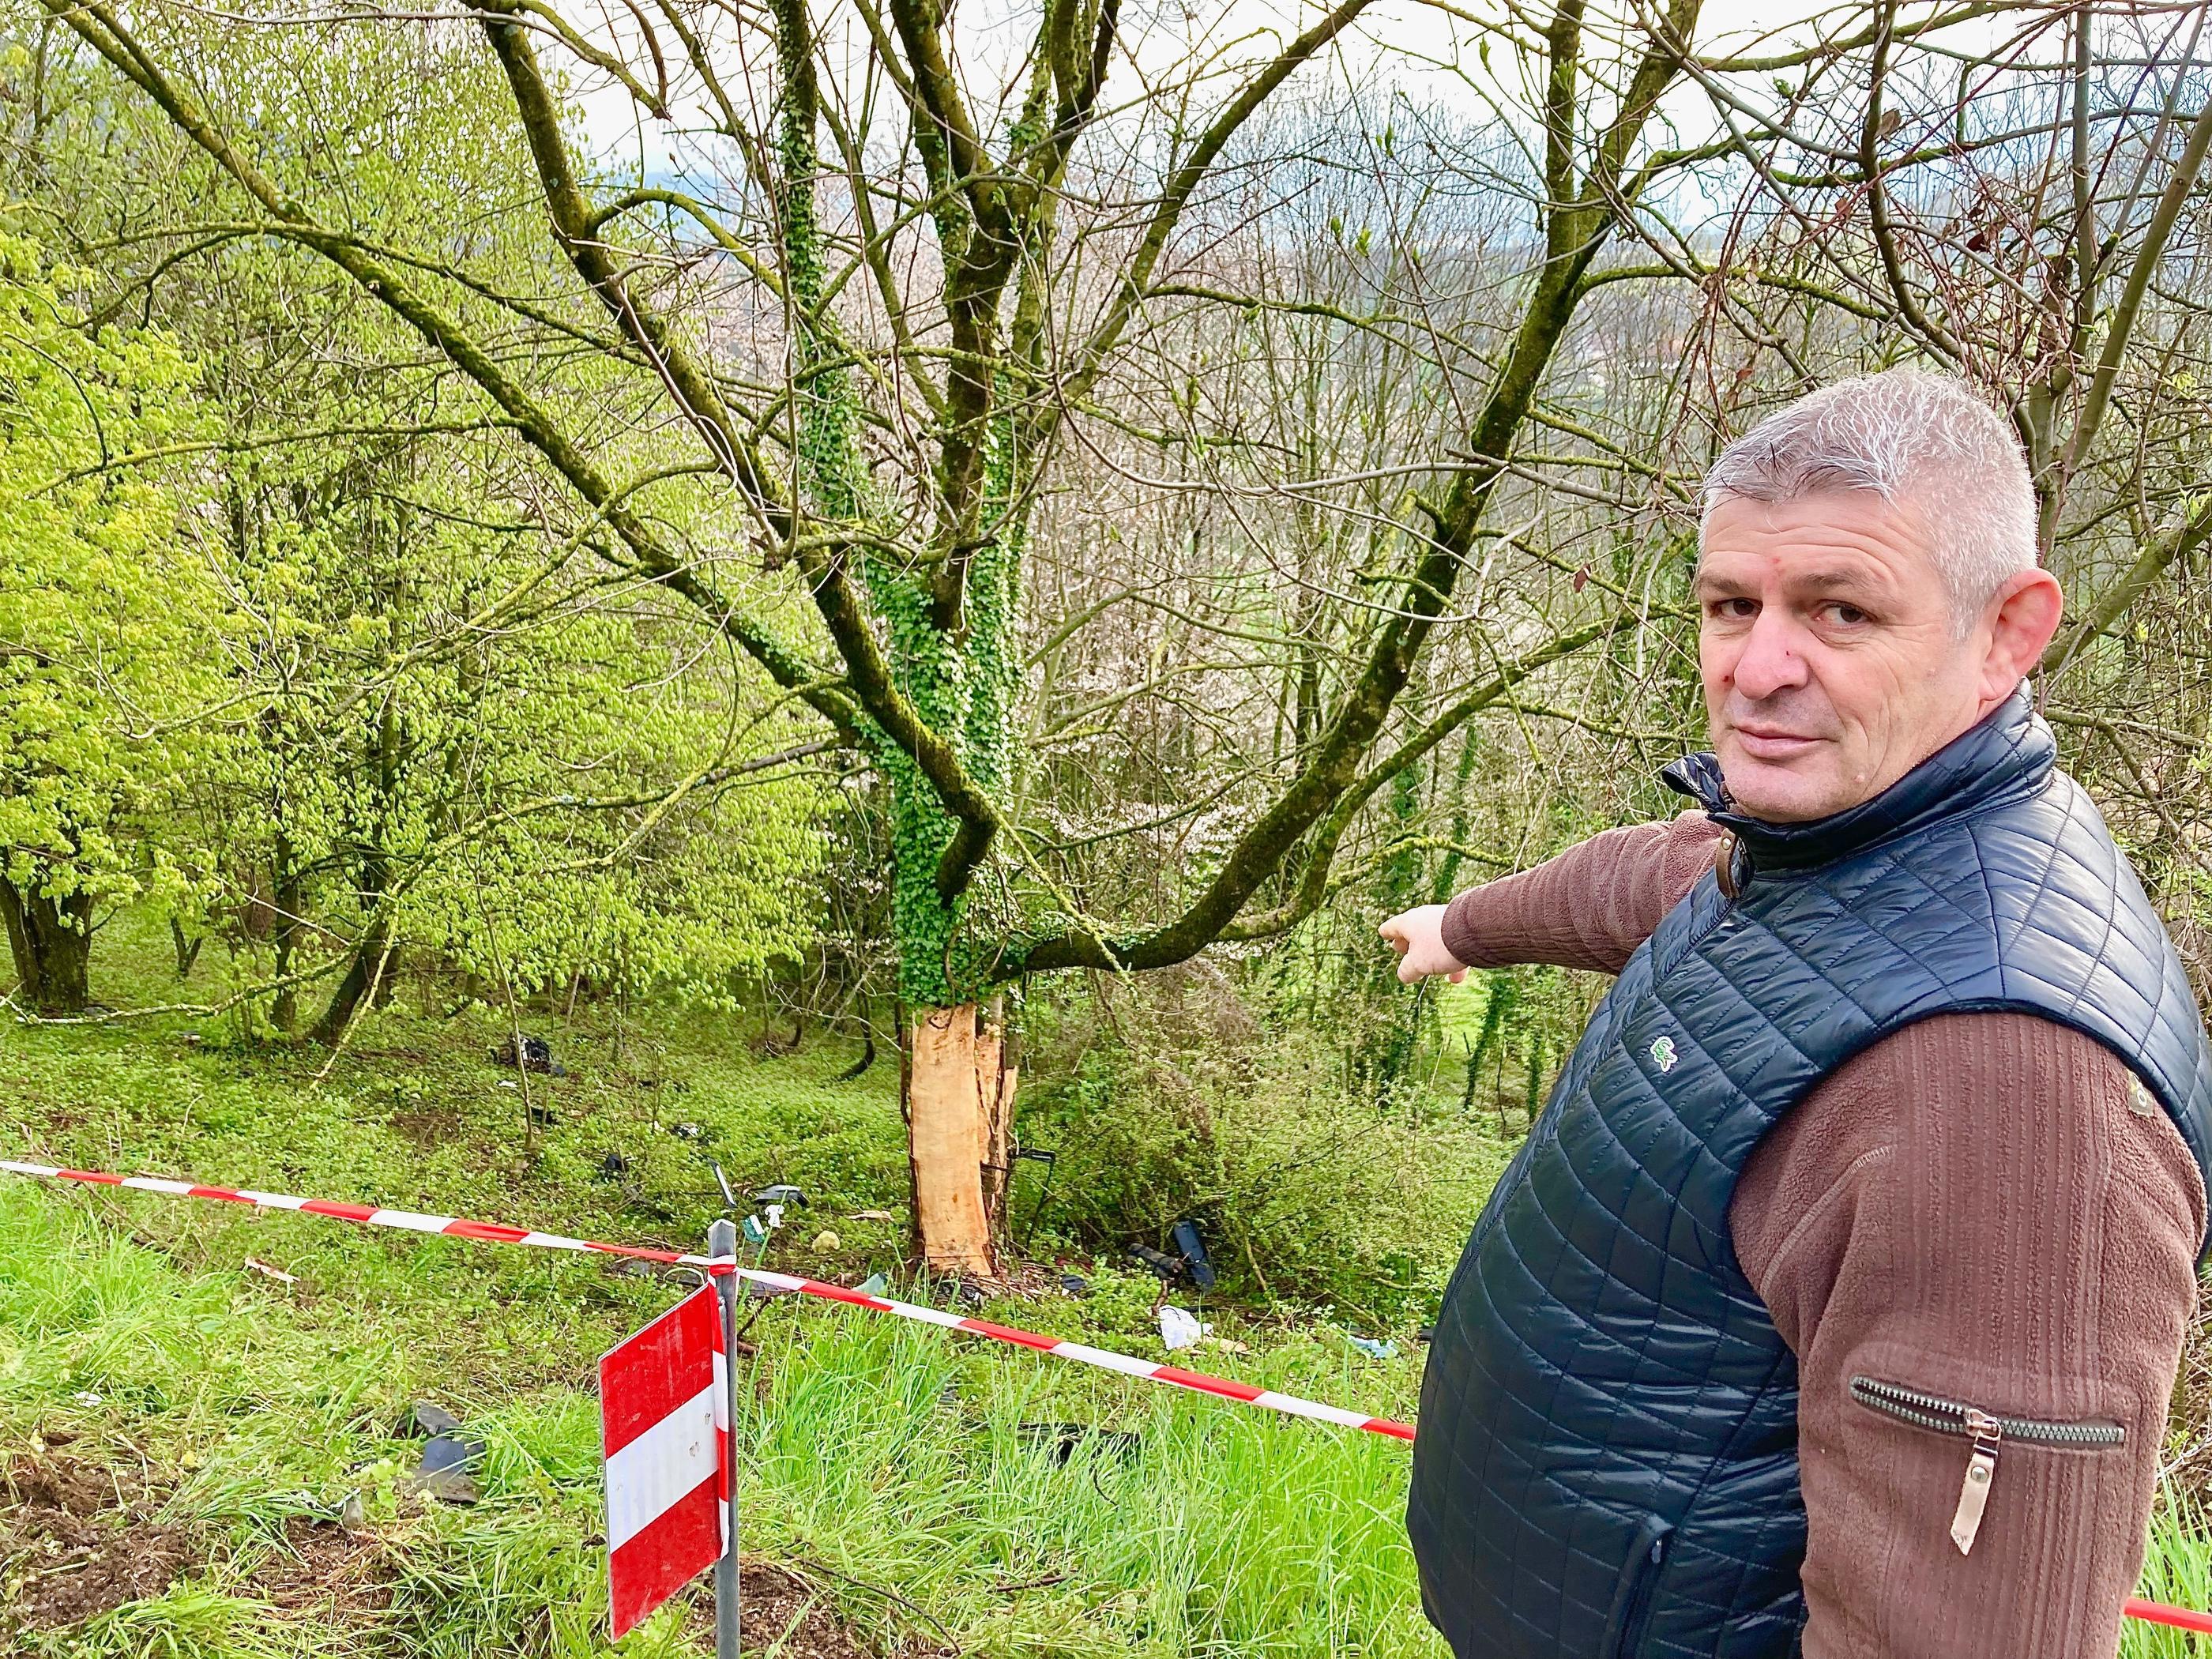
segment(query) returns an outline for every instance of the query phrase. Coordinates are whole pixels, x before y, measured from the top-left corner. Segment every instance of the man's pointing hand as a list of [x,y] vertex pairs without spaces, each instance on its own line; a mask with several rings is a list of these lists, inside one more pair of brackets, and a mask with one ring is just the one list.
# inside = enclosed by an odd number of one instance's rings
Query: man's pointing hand
[[1396,972],[1401,982],[1411,984],[1430,975],[1443,974],[1455,984],[1463,981],[1468,969],[1445,948],[1441,930],[1446,906],[1435,904],[1414,908],[1390,918],[1381,924],[1379,933],[1401,957]]

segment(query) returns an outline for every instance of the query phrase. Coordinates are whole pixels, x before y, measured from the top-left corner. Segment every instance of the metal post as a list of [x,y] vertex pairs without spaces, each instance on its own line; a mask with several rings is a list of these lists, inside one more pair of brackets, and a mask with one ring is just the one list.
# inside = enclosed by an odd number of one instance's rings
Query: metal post
[[[717,1659],[738,1659],[739,1639],[738,1506],[738,1378],[736,1342],[738,1281],[733,1273],[715,1275],[724,1336],[729,1459],[726,1498],[729,1528],[725,1553],[715,1565],[714,1577]],[[711,1224],[708,1239],[708,1255],[715,1261],[735,1261],[738,1232],[733,1223],[725,1218]]]

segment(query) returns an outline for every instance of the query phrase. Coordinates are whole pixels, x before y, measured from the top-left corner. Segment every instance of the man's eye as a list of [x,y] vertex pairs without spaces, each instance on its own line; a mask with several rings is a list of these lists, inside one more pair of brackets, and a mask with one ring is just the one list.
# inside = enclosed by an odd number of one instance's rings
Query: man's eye
[[1827,610],[1832,620],[1843,626],[1856,626],[1869,620],[1867,614],[1856,606],[1838,602],[1827,606]]
[[1741,596],[1713,599],[1708,603],[1708,612],[1717,619],[1747,620],[1755,616],[1758,609],[1756,602]]

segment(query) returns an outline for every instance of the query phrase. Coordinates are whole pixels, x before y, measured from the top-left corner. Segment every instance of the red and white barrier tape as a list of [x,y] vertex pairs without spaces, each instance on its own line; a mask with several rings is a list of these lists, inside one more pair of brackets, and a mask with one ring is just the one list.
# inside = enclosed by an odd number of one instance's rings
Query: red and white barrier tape
[[[241,1189],[221,1188],[165,1178],[78,1170],[21,1161],[0,1160],[0,1172],[298,1212],[369,1225],[495,1243],[611,1255],[735,1275],[776,1289],[856,1306],[1013,1345],[1117,1373],[1225,1398],[1281,1413],[1410,1441],[1415,1437],[1412,1426],[1222,1378],[799,1277],[757,1269],[696,1255],[578,1239],[498,1224]],[[2212,1635],[2212,1614],[2132,1598],[2123,1609],[2129,1618]]]
[[1014,1345],[1106,1370],[1229,1399],[1281,1413],[1407,1440],[1413,1438],[1413,1427],[1237,1382],[817,1281],[695,1255],[582,1240],[512,1226],[374,1206],[206,1186],[158,1177],[78,1170],[19,1161],[0,1160],[0,1171],[325,1216],[362,1224],[503,1243],[611,1255],[668,1264],[693,1266],[714,1273],[727,1273],[775,1289],[845,1304]]

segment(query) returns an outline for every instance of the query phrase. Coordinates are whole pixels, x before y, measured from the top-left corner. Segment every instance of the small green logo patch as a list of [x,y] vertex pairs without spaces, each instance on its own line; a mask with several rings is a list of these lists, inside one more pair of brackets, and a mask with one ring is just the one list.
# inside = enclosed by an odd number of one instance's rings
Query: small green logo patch
[[1665,1035],[1656,1037],[1650,1046],[1649,1052],[1652,1060],[1662,1074],[1670,1072],[1678,1062],[1679,1055],[1670,1037]]

